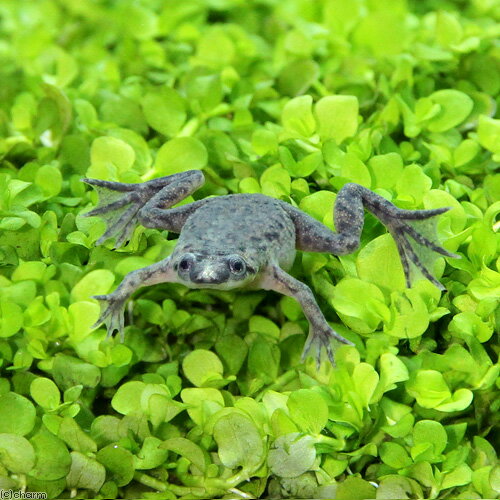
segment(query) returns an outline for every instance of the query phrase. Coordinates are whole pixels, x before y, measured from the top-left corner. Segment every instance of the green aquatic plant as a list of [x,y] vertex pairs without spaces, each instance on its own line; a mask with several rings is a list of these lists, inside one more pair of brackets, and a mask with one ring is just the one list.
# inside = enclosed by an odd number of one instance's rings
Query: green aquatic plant
[[[496,498],[500,493],[498,450],[499,381],[498,340],[500,282],[499,238],[500,178],[497,170],[500,157],[498,7],[492,0],[455,1],[279,0],[139,0],[72,2],[18,0],[0,4],[0,489],[47,492],[48,498],[420,498]],[[82,217],[98,200],[80,180],[85,177],[124,182],[140,182],[190,169],[202,169],[208,182],[188,200],[233,193],[263,193],[293,204],[333,229],[332,210],[337,192],[348,182],[357,182],[405,209],[451,208],[430,231],[462,259],[428,260],[445,291],[422,279],[408,290],[394,242],[377,219],[367,214],[360,250],[347,256],[300,253],[291,272],[311,286],[329,323],[355,345],[338,348],[335,367],[299,361],[308,325],[297,302],[270,292],[225,292],[189,289],[171,283],[139,290],[129,305],[124,344],[91,327],[99,315],[99,304],[90,296],[109,293],[127,273],[169,256],[176,240],[165,232],[139,227],[123,249],[95,245],[106,225],[100,219]]]

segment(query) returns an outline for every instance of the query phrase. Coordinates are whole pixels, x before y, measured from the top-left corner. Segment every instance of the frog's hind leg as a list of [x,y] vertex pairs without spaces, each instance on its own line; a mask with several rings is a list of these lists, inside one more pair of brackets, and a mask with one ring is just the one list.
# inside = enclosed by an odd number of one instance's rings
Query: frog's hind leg
[[297,248],[305,251],[326,252],[341,255],[351,253],[358,248],[364,221],[364,209],[369,210],[386,226],[394,238],[400,255],[408,287],[411,286],[413,275],[412,265],[440,289],[444,288],[428,269],[424,262],[429,261],[435,253],[450,257],[459,257],[432,241],[435,223],[434,217],[447,211],[449,207],[430,210],[402,210],[375,193],[357,184],[349,183],[340,190],[335,201],[334,217],[337,233],[333,232],[317,221],[289,205],[285,209],[295,223],[297,243]]
[[171,210],[166,210],[187,197],[204,183],[204,177],[202,171],[193,170],[155,179],[144,183],[130,184],[106,181],[95,179],[83,179],[84,182],[93,186],[99,194],[99,202],[98,206],[85,214],[87,216],[100,216],[106,221],[106,230],[96,243],[101,244],[109,238],[115,237],[115,247],[119,247],[129,239],[137,224],[141,224],[145,226],[178,231],[184,222],[187,209],[183,207]]

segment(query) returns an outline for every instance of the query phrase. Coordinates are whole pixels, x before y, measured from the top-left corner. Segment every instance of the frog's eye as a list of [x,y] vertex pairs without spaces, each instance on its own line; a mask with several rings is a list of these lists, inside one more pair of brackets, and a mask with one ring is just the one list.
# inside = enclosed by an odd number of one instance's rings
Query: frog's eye
[[235,274],[241,274],[245,272],[246,270],[246,264],[244,260],[240,257],[238,256],[231,256],[228,261],[231,272]]
[[180,270],[185,271],[189,270],[193,262],[193,256],[190,254],[185,254],[180,260],[178,264],[178,266]]

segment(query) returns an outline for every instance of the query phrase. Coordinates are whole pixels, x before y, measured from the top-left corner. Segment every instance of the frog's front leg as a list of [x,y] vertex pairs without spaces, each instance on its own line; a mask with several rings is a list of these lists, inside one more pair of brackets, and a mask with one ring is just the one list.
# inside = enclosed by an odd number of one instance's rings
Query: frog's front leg
[[174,282],[176,279],[176,274],[170,262],[170,257],[161,261],[141,269],[133,271],[127,274],[115,291],[111,294],[92,296],[104,304],[99,318],[92,328],[97,328],[101,323],[105,323],[107,327],[107,337],[111,337],[115,330],[119,332],[122,343],[124,339],[124,307],[127,300],[138,288],[164,282]]
[[361,233],[364,222],[364,212],[365,208],[374,214],[388,229],[395,240],[401,259],[406,279],[407,286],[411,287],[411,272],[410,263],[416,266],[425,277],[443,291],[442,285],[423,264],[419,247],[423,247],[445,256],[457,258],[458,256],[448,251],[429,239],[412,227],[411,223],[430,219],[449,210],[449,207],[427,210],[406,210],[398,208],[387,200],[366,188],[354,183],[348,183],[339,192],[336,199],[334,209],[334,220],[337,233],[335,233],[322,224],[306,214],[288,204],[283,204],[285,209],[294,222],[296,230],[296,245],[300,250],[316,252],[326,252],[338,255],[343,255],[354,252],[359,246]]
[[107,181],[96,179],[83,179],[84,182],[93,186],[99,194],[99,205],[84,215],[89,216],[101,216],[105,221],[107,226],[105,233],[97,240],[98,245],[110,238],[115,237],[115,247],[119,247],[129,239],[137,224],[141,224],[146,227],[171,230],[179,233],[188,216],[196,209],[201,202],[197,202],[170,210],[166,210],[190,195],[204,183],[204,177],[202,172],[198,170],[192,170],[156,179],[142,183],[131,184]]
[[276,265],[270,265],[265,270],[259,284],[260,288],[273,290],[296,299],[300,304],[305,315],[309,323],[309,334],[302,355],[302,361],[313,350],[318,367],[320,362],[321,347],[325,348],[330,362],[334,364],[333,352],[331,346],[331,340],[334,339],[342,343],[352,345],[352,343],[333,330],[329,325],[319,307],[312,292],[308,286],[292,277]]

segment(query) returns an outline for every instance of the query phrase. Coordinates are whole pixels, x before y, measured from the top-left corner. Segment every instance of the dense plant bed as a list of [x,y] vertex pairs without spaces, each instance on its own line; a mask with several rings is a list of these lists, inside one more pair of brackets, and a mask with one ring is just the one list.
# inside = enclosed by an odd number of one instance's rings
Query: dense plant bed
[[[495,1],[257,0],[90,0],[82,2],[3,0],[0,9],[0,489],[46,492],[49,498],[495,498],[500,494],[500,469],[497,463],[499,398],[498,329],[500,289],[498,223],[500,208],[500,120],[495,118],[500,91],[499,6]],[[90,296],[111,292],[126,273],[165,258],[174,248],[176,235],[139,227],[125,248],[94,244],[105,229],[102,219],[81,216],[98,202],[95,193],[80,181],[84,177],[137,183],[189,169],[203,169],[208,182],[187,201],[213,195],[260,192],[294,204],[333,229],[332,209],[336,194],[347,181],[362,184],[405,209],[453,207],[439,218],[436,231],[445,248],[462,256],[430,263],[446,292],[423,279],[408,290],[391,235],[368,213],[359,251],[343,257],[299,252],[292,274],[310,285],[331,325],[355,345],[337,348],[335,369],[325,360],[318,371],[313,360],[299,361],[308,325],[297,302],[270,292],[219,292],[166,284],[140,289],[129,304],[125,340],[106,339],[105,328],[91,329],[99,314],[99,304]]]

